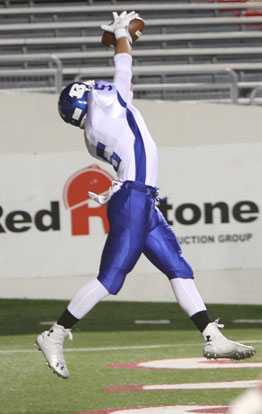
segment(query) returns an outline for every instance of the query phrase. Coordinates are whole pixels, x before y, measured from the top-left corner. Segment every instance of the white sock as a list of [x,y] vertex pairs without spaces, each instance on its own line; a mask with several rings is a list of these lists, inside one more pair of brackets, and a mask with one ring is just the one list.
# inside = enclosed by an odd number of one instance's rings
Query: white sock
[[177,301],[181,307],[190,317],[199,312],[206,310],[206,307],[197,289],[193,279],[174,278],[170,280],[172,288],[176,297]]
[[78,291],[72,299],[69,304],[67,308],[72,315],[78,319],[82,318],[100,301],[106,296],[110,294],[103,285],[99,282],[97,277],[89,282]]

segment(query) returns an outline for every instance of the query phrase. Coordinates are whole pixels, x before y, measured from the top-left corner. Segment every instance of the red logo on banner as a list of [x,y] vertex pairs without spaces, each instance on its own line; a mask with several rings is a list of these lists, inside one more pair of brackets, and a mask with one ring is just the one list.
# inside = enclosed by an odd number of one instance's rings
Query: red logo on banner
[[106,171],[94,164],[78,171],[71,176],[65,184],[63,196],[66,208],[70,209],[71,213],[72,235],[86,235],[90,234],[89,227],[89,218],[95,216],[100,217],[102,221],[103,227],[106,234],[109,232],[109,225],[106,212],[106,205],[97,205],[97,207],[90,207],[89,202],[90,198],[88,192],[90,191],[100,195],[106,195],[111,184],[114,179],[114,177]]

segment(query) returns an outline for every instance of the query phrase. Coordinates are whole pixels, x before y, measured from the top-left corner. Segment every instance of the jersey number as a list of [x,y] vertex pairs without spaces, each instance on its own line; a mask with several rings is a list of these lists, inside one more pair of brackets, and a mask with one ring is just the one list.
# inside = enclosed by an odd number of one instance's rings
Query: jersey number
[[112,90],[112,86],[110,85],[109,85],[101,84],[103,85],[95,84],[95,89],[98,90],[103,90],[108,89],[106,90],[110,91]]

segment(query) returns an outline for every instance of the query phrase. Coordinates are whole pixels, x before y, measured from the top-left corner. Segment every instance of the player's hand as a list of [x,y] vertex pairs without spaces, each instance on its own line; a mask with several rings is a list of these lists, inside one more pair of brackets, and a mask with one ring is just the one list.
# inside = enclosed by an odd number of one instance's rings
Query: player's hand
[[128,13],[124,10],[119,16],[117,12],[113,12],[113,22],[108,25],[102,25],[101,28],[106,31],[110,32],[115,34],[116,40],[117,40],[122,37],[127,37],[130,43],[132,43],[132,39],[128,31],[128,26],[130,22],[131,21],[138,17],[138,14],[134,11]]

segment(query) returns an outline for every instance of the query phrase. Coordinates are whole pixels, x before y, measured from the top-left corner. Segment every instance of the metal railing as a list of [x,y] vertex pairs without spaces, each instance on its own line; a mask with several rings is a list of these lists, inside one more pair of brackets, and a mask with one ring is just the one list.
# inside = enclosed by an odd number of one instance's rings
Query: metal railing
[[262,99],[261,97],[258,101],[257,98],[257,96],[259,92],[262,92],[262,83],[261,86],[259,86],[254,89],[253,90],[250,96],[250,104],[253,105],[261,105],[262,103]]
[[[241,82],[237,72],[245,70],[249,71],[262,69],[262,64],[242,64],[225,66],[220,64],[207,64],[205,65],[171,65],[133,66],[133,72],[134,76],[151,76],[155,75],[162,76],[164,80],[166,75],[192,75],[191,81],[171,82],[162,81],[157,83],[147,82],[140,84],[134,86],[135,91],[154,91],[156,92],[181,91],[186,93],[188,91],[229,90],[229,102],[235,104],[242,103],[239,94],[240,89],[247,88],[253,90],[247,102],[253,105],[258,104],[261,99],[256,100],[257,95],[262,89],[262,83],[258,82]],[[0,56],[0,62],[24,62],[38,62],[43,61],[47,63],[51,62],[56,67],[15,69],[10,68],[0,69],[0,78],[24,78],[27,76],[31,78],[45,76],[52,76],[54,80],[54,87],[38,87],[36,82],[34,87],[28,88],[23,86],[15,89],[22,91],[44,91],[60,93],[63,85],[63,77],[70,74],[73,80],[78,81],[88,77],[103,78],[103,76],[108,76],[112,77],[114,73],[114,67],[89,67],[88,69],[80,68],[63,68],[61,61],[55,54],[51,55],[36,56],[32,55],[26,56],[21,55],[17,56]],[[199,82],[193,81],[194,77],[202,74],[211,75],[228,75],[228,81],[220,81],[212,82],[204,81]]]
[[[173,74],[213,74],[228,74],[231,79],[231,82],[215,83],[203,83],[199,84],[195,83],[181,84],[150,84],[150,87],[146,84],[134,85],[134,90],[147,90],[151,88],[151,90],[158,90],[162,88],[172,90],[185,90],[192,89],[190,90],[219,89],[223,89],[228,88],[230,92],[230,97],[233,104],[238,104],[238,77],[235,71],[230,68],[224,68],[214,69],[210,67],[208,68],[200,67],[197,71],[196,68],[190,68],[190,64],[186,68],[180,69],[178,65],[175,69],[174,67],[169,71],[165,70],[165,66],[162,67],[166,74],[171,72]],[[86,78],[87,74],[83,70],[74,78],[75,82]],[[134,67],[133,70],[134,75],[145,74],[145,71],[143,71],[143,67]],[[159,69],[156,69],[156,73],[159,73]]]
[[29,55],[25,56],[21,55],[10,55],[0,56],[0,62],[23,62],[38,62],[43,61],[47,63],[51,62],[55,64],[56,68],[25,69],[0,69],[0,77],[13,77],[36,76],[48,76],[52,75],[54,78],[54,92],[58,93],[61,91],[63,78],[62,65],[61,60],[57,56],[52,54],[47,56],[39,56]]

